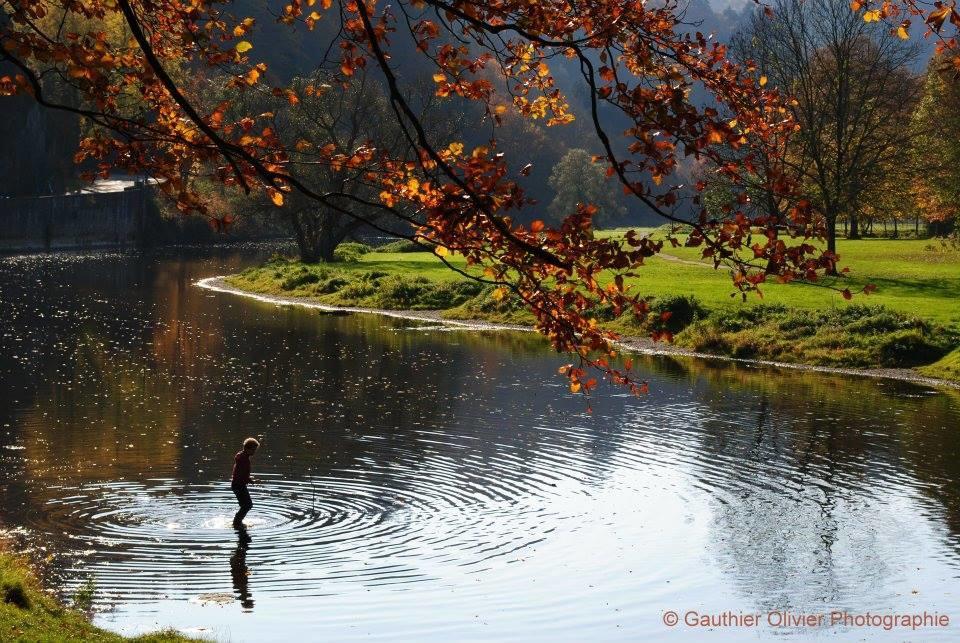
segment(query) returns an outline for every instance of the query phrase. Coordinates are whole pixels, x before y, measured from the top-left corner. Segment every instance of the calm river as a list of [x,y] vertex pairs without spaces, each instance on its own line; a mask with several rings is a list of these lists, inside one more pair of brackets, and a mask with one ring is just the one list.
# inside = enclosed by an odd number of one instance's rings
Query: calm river
[[[283,308],[194,287],[196,279],[233,271],[261,259],[268,250],[249,247],[217,252],[102,253],[0,258],[0,527],[30,551],[67,595],[93,581],[95,620],[125,634],[171,626],[224,641],[337,640],[366,637],[411,639],[724,640],[778,637],[946,641],[960,633],[960,395],[899,383],[662,358],[645,360],[652,392],[641,400],[602,388],[587,414],[584,399],[570,395],[555,370],[564,362],[532,334],[454,331],[372,316],[332,316],[297,308]],[[850,625],[809,629],[769,625],[768,611],[826,615],[831,611],[947,615],[950,627],[887,631]],[[234,455],[247,435],[263,436],[256,458],[249,543],[240,542],[229,523],[235,504],[227,482]],[[695,627],[684,623],[690,614],[762,614],[761,625]],[[663,625],[668,609],[678,613],[680,625]]]

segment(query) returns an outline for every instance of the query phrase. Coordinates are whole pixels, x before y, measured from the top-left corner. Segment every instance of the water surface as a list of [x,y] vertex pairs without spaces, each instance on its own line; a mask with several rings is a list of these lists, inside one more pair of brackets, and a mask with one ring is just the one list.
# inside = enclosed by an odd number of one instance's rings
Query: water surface
[[[563,361],[532,334],[443,330],[394,319],[284,308],[196,288],[196,279],[233,271],[261,259],[270,249],[243,247],[221,251],[166,251],[144,256],[116,252],[0,259],[0,525],[34,553],[67,596],[90,579],[96,588],[96,622],[127,634],[168,626],[233,641],[381,638],[465,640],[489,637],[545,640],[811,638],[952,639],[957,627],[887,632],[877,628],[665,627],[664,611],[741,612],[938,612],[960,622],[960,436],[960,397],[909,384],[661,358],[645,360],[652,393],[640,399],[602,388],[588,413],[583,398],[570,395],[555,371]],[[229,526],[235,503],[227,482],[234,453],[247,435],[261,436],[247,543]]]

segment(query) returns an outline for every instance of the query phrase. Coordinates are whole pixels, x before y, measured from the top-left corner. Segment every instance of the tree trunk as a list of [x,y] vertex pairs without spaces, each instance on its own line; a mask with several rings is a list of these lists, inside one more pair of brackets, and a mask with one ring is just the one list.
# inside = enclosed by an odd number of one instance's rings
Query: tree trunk
[[[837,226],[836,213],[828,211],[825,216],[826,221],[827,243],[827,251],[836,255],[836,231]],[[827,273],[829,274],[836,275],[838,271],[834,268]]]
[[330,262],[334,260],[335,249],[351,230],[350,226],[341,224],[340,215],[330,215],[312,209],[292,213],[289,218],[299,247],[301,261],[305,263]]
[[298,212],[292,212],[289,217],[295,238],[297,242],[301,261],[305,263],[315,263],[319,260],[313,248],[309,223],[305,219],[304,215]]
[[850,239],[859,239],[860,237],[859,221],[857,216],[852,214],[847,216],[850,222],[848,235],[846,236]]
[[317,254],[322,262],[332,262],[334,259],[334,255],[336,248],[346,235],[342,231],[338,231],[333,225],[327,225],[322,227],[316,248]]

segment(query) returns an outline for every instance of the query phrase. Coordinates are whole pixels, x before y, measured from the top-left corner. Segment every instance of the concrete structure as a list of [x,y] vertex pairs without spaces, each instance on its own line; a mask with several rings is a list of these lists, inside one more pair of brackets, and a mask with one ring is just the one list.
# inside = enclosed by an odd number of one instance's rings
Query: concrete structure
[[147,187],[139,183],[116,191],[92,192],[45,196],[24,196],[0,197],[0,252],[140,245],[144,242],[144,236],[153,216]]

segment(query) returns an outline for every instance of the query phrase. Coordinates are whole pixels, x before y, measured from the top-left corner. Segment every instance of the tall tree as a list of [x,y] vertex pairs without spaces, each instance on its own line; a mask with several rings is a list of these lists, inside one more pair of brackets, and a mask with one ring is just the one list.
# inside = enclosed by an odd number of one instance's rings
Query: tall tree
[[[357,217],[344,212],[354,200],[374,202],[382,188],[368,179],[371,165],[337,168],[326,163],[316,163],[310,158],[334,152],[350,156],[374,144],[392,157],[403,157],[411,146],[391,113],[390,104],[381,85],[361,70],[341,83],[324,71],[293,79],[289,93],[279,92],[266,105],[274,115],[272,128],[285,147],[297,150],[302,156],[297,162],[299,176],[340,204],[339,210],[299,192],[291,192],[284,212],[289,219],[300,250],[301,259],[307,262],[332,261],[336,246],[349,236],[372,225],[389,226],[388,211],[372,206],[356,208]],[[456,120],[449,112],[439,109],[432,91],[419,91],[419,117],[424,118],[430,111],[434,140],[451,140],[457,129]],[[414,221],[417,214],[411,210],[404,214]]]
[[944,52],[932,59],[925,74],[923,96],[913,118],[914,141],[911,150],[911,162],[907,167],[911,168],[910,184],[913,186],[916,206],[933,231],[942,233],[948,230],[960,210],[960,83],[952,59],[956,52]]
[[548,180],[549,185],[556,193],[548,209],[555,221],[561,221],[569,214],[577,210],[578,205],[594,205],[598,210],[593,219],[595,226],[605,227],[621,220],[626,213],[616,182],[608,181],[602,167],[593,161],[592,155],[584,149],[575,148],[568,151],[554,167]]
[[753,61],[761,78],[794,98],[787,105],[799,128],[789,139],[784,158],[826,222],[828,251],[835,252],[837,220],[845,216],[849,221],[849,237],[859,237],[859,211],[871,186],[882,179],[885,166],[910,145],[912,133],[907,124],[919,96],[919,86],[908,69],[919,53],[918,48],[889,31],[888,27],[836,0],[775,0],[770,7],[773,17],[761,10],[754,13],[744,28],[732,39],[735,58]]

